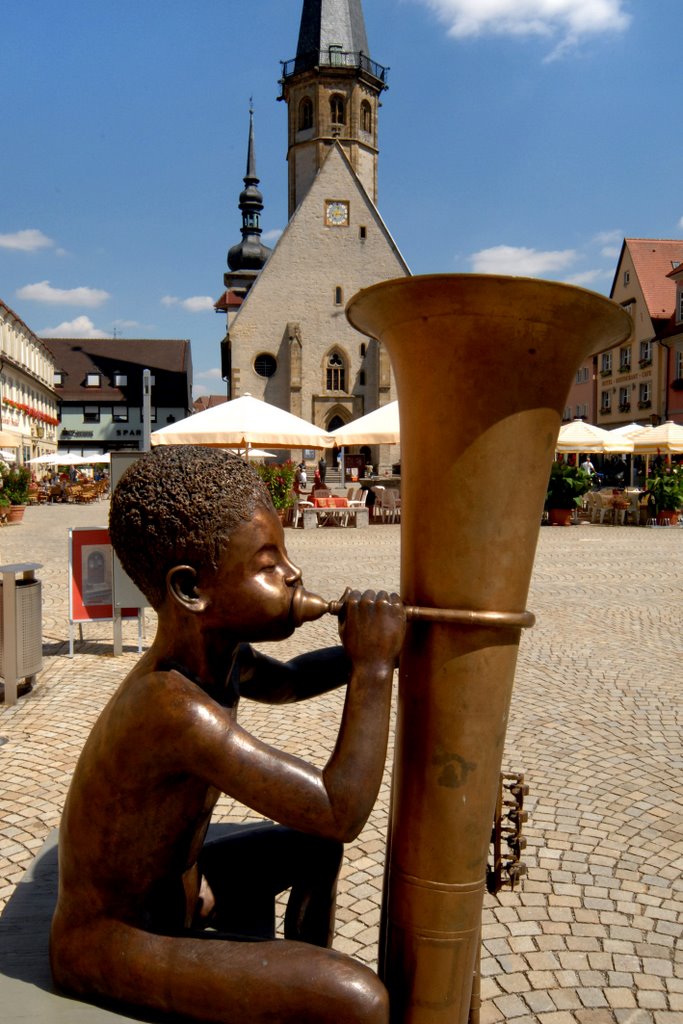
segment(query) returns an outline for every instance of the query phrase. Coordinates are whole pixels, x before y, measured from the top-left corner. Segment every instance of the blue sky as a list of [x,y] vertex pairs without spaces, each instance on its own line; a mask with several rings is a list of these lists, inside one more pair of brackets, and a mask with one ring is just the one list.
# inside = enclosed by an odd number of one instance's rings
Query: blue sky
[[[225,321],[211,307],[222,292],[227,249],[241,238],[238,199],[245,170],[249,99],[254,102],[257,166],[265,203],[261,227],[271,245],[287,219],[286,109],[277,99],[280,62],[295,55],[302,0],[3,0],[1,75],[3,157],[0,163],[0,297],[38,334],[190,338],[197,393],[225,393],[218,366]],[[379,210],[414,274],[470,271],[516,273],[567,281],[608,293],[623,237],[683,238],[683,204],[678,187],[681,141],[673,100],[683,26],[682,0],[363,0],[371,57],[391,69],[380,118]]]

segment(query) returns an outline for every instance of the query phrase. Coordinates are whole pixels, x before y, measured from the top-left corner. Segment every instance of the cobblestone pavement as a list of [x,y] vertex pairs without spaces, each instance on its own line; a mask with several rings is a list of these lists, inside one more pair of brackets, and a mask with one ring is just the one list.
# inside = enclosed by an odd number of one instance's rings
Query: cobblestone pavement
[[[513,1020],[518,1024],[681,1024],[683,1020],[683,731],[681,647],[683,529],[589,526],[541,530],[528,607],[537,614],[537,625],[522,638],[503,768],[524,771],[531,788],[525,859],[529,872],[521,890],[487,899],[483,917],[482,1024]],[[110,693],[137,657],[135,626],[126,624],[123,656],[112,657],[111,623],[87,624],[73,660],[68,658],[67,527],[105,525],[109,505],[28,508],[23,525],[0,529],[0,562],[43,562],[45,666],[34,689],[13,708],[0,707],[0,902],[5,902],[48,833],[57,826],[73,766],[90,727]],[[338,596],[346,585],[398,588],[399,527],[389,525],[360,530],[287,531],[289,550],[303,568],[306,585],[328,597]],[[336,947],[374,966],[388,800],[387,779],[368,825],[348,850],[340,890]],[[244,704],[240,721],[260,737],[322,765],[333,745],[340,710],[338,693],[282,710]],[[328,617],[305,626],[279,649],[282,656],[336,641],[335,621]],[[216,810],[220,820],[243,820],[250,813],[224,797]],[[147,641],[153,633],[153,615],[147,612]]]

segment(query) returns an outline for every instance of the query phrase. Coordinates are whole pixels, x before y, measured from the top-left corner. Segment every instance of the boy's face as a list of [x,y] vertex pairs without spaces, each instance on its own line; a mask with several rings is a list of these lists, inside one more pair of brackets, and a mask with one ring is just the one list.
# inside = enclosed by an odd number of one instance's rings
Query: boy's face
[[289,559],[286,552],[283,528],[276,514],[267,508],[257,508],[251,520],[232,531],[223,549],[217,570],[200,579],[200,590],[210,601],[203,614],[204,626],[233,633],[239,641],[283,639],[291,635],[295,628],[291,619],[291,604],[294,591],[301,581],[301,572]]

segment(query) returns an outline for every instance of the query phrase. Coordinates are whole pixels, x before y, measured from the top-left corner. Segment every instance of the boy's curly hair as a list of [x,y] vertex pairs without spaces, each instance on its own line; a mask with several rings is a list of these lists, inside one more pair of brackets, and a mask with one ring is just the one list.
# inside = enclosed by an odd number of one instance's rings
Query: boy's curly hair
[[156,610],[163,604],[166,591],[166,574],[174,565],[189,564],[198,570],[217,567],[221,546],[230,532],[251,518],[258,507],[273,508],[269,492],[256,473],[240,458],[218,449],[186,445],[159,447],[144,454],[125,471],[112,495],[109,526],[112,544],[125,570]]

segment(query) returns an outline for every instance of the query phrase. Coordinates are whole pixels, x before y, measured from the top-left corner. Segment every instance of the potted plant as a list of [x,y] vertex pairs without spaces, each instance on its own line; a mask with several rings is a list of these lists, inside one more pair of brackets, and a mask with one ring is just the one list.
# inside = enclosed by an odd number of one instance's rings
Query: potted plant
[[648,480],[646,492],[648,496],[648,504],[653,507],[658,524],[662,525],[666,522],[673,524],[678,523],[679,513],[683,507],[683,465],[673,467],[665,467],[654,475]]
[[31,479],[29,470],[23,466],[15,466],[2,473],[2,496],[10,505],[8,517],[9,522],[20,522],[23,518],[24,511],[28,500]]
[[580,468],[563,462],[553,462],[546,495],[545,508],[548,512],[549,522],[553,525],[569,525],[574,511],[580,505],[583,495],[589,491],[592,485],[591,475]]
[[294,488],[295,472],[295,465],[291,460],[284,463],[274,464],[254,464],[254,468],[265,484],[270,494],[274,507],[283,522],[288,509],[292,508],[295,502]]

